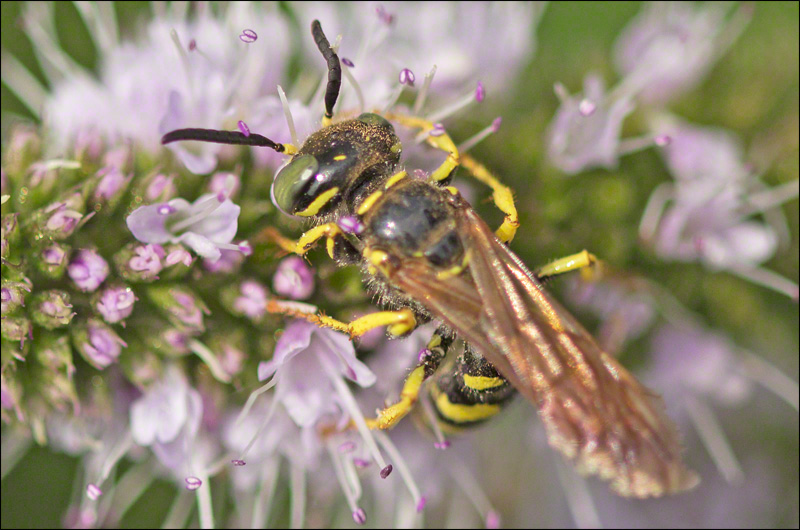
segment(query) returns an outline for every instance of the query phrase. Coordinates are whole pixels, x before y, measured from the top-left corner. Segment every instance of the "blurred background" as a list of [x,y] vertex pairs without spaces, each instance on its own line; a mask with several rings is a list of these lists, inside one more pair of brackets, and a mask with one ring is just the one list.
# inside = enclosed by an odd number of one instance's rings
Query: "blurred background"
[[[650,148],[621,158],[617,169],[594,169],[567,176],[547,160],[546,132],[560,104],[552,86],[559,81],[572,93],[580,91],[587,73],[596,72],[612,87],[619,79],[612,60],[613,45],[625,26],[643,8],[639,2],[583,3],[550,2],[539,21],[535,56],[501,93],[491,93],[485,105],[461,118],[450,132],[455,137],[466,138],[496,116],[504,117],[501,129],[471,152],[515,190],[522,226],[511,247],[532,267],[586,248],[607,262],[611,280],[630,286],[634,279],[648,282],[648,293],[687,309],[699,326],[727,339],[738,354],[762,359],[791,380],[798,381],[798,301],[723,271],[714,271],[704,265],[663,260],[639,239],[639,224],[651,192],[672,178],[659,151]],[[746,400],[710,405],[744,475],[733,481],[723,478],[693,427],[697,420],[668,404],[686,438],[688,463],[703,474],[703,483],[696,491],[670,500],[636,503],[615,498],[593,480],[590,487],[599,519],[607,525],[798,527],[798,411],[758,383]],[[766,187],[776,187],[798,179],[798,19],[798,2],[760,2],[752,4],[752,20],[698,86],[669,105],[671,112],[695,124],[726,128],[741,139],[746,159],[756,165]],[[476,435],[477,458],[492,463],[481,480],[504,515],[504,525],[541,527],[575,524],[574,507],[565,502],[556,484],[571,483],[544,447],[538,456],[521,439],[540,439],[530,408],[518,402],[510,412]],[[2,481],[2,527],[59,527],[70,500],[77,460],[35,446]],[[74,4],[60,1],[56,5],[58,42],[79,64],[96,71],[98,57]],[[20,18],[21,2],[2,1],[2,53],[11,54],[46,84]],[[142,495],[122,520],[122,527],[158,527],[169,507],[172,485],[159,481]],[[791,239],[763,267],[798,282],[798,202],[796,198],[782,206]],[[651,355],[660,340],[653,329],[625,343],[617,353],[624,365],[640,369],[657,386]],[[603,315],[584,302],[589,296],[572,280],[557,280],[551,287],[593,332],[607,324]],[[115,2],[122,38],[132,37],[153,13],[149,2]],[[34,118],[4,83],[2,87],[2,128],[4,143],[11,122]],[[492,227],[503,221],[500,213],[480,198],[486,190],[475,186],[476,207]],[[622,137],[636,136],[647,130],[644,114],[634,111],[623,125]],[[686,348],[708,349],[714,347],[701,341]],[[719,370],[712,362],[697,370]]]

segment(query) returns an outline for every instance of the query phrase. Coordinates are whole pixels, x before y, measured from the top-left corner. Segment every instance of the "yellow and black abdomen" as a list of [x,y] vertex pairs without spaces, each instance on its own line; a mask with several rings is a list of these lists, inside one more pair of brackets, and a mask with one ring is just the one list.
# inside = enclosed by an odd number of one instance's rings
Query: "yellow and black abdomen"
[[515,389],[486,359],[466,345],[464,351],[457,359],[452,370],[441,376],[431,385],[429,390],[439,422],[442,426],[453,428],[467,427],[486,421],[501,411],[504,406],[515,396]]

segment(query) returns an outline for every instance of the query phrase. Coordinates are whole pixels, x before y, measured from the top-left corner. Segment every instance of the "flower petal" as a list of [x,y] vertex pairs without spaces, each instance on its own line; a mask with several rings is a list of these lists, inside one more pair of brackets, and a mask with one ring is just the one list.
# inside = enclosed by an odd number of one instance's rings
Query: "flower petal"
[[159,209],[164,205],[154,204],[140,207],[135,210],[127,217],[126,222],[129,229],[137,240],[146,243],[162,244],[170,241],[172,236],[166,227],[166,221],[170,216],[159,213]]

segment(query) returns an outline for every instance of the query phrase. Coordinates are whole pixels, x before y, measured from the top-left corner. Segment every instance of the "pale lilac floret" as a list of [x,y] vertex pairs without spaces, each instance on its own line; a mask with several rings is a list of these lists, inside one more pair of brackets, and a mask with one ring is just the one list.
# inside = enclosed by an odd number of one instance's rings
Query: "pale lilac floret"
[[[607,98],[602,80],[598,76],[590,75],[584,80],[584,94],[577,96],[570,96],[562,85],[556,85],[556,92],[559,97],[561,104],[549,128],[547,140],[549,157],[552,163],[565,173],[572,174],[594,167],[613,168],[617,166],[620,150],[620,139],[623,121],[634,109],[633,101],[627,96],[612,101]],[[592,106],[592,112],[587,112],[587,100]]]
[[115,166],[107,166],[98,170],[96,175],[101,178],[94,192],[94,198],[99,201],[103,200],[107,201],[115,197],[123,188],[131,178],[131,176],[126,176]]
[[278,340],[273,357],[270,361],[262,361],[258,367],[259,380],[265,380],[273,376],[277,377],[276,398],[280,400],[295,423],[302,427],[312,425],[324,415],[342,413],[343,409],[338,392],[331,378],[335,374],[339,374],[363,387],[368,387],[375,383],[376,377],[369,368],[356,358],[352,342],[347,335],[325,328],[320,328],[306,321],[298,320],[291,323]]
[[174,199],[165,204],[158,204],[143,206],[135,210],[127,219],[128,228],[139,241],[152,244],[181,243],[189,247],[202,257],[212,260],[220,259],[222,249],[238,250],[238,246],[231,243],[237,231],[240,208],[228,199],[221,200],[217,194],[207,194],[200,197],[192,204],[181,198]]
[[314,271],[300,256],[290,256],[281,261],[273,277],[273,289],[279,295],[298,300],[304,300],[308,298],[313,294],[315,285],[314,276]]
[[742,8],[729,17],[730,6],[717,3],[696,4],[677,2],[653,3],[645,4],[640,14],[631,21],[616,41],[614,57],[617,70],[627,77],[626,82],[636,86],[639,99],[647,104],[665,104],[696,87],[706,76],[718,59],[736,39],[750,18],[747,8]]
[[130,410],[130,424],[132,439],[139,445],[150,446],[163,464],[172,469],[176,469],[185,461],[185,456],[200,428],[203,412],[202,398],[198,391],[190,387],[185,377],[177,367],[171,365],[166,370],[163,376],[150,387],[146,393],[132,404]]
[[130,258],[128,265],[131,270],[143,273],[148,277],[155,277],[163,268],[161,259],[165,257],[163,248],[159,245],[148,244],[139,246],[134,250],[134,256]]
[[269,299],[268,293],[265,287],[253,280],[243,281],[240,287],[240,295],[234,300],[233,307],[236,311],[243,314],[252,319],[258,320],[266,313],[266,305]]
[[130,287],[120,286],[113,286],[103,290],[95,307],[107,323],[116,323],[121,321],[130,316],[137,298]]
[[85,292],[91,292],[96,290],[109,274],[109,266],[105,259],[100,256],[95,250],[89,249],[84,249],[78,251],[66,269],[70,277],[79,289]]

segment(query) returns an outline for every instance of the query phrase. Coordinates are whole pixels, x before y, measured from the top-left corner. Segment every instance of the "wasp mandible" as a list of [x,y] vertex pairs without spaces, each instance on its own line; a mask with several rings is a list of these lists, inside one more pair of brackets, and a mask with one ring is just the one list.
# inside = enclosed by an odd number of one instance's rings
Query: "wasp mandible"
[[[586,251],[553,263],[532,273],[508,247],[519,224],[511,191],[470,156],[461,155],[446,131],[434,133],[434,124],[419,117],[395,113],[367,113],[335,122],[333,111],[341,85],[341,65],[317,21],[312,22],[312,35],[329,68],[321,129],[311,134],[300,147],[277,143],[258,134],[201,129],[180,129],[164,135],[162,143],[189,140],[268,147],[293,158],[274,177],[271,190],[273,202],[284,213],[309,219],[315,226],[294,242],[278,236],[282,248],[302,255],[324,237],[329,255],[341,265],[358,264],[363,270],[367,286],[387,309],[344,324],[327,316],[303,313],[277,305],[270,310],[296,316],[358,336],[375,327],[386,326],[390,335],[401,336],[413,330],[418,323],[436,320],[442,322],[405,383],[398,402],[380,411],[369,426],[387,430],[411,411],[427,378],[438,375],[428,388],[440,423],[457,428],[479,423],[496,414],[517,390],[536,405],[551,445],[573,461],[582,473],[600,475],[620,495],[644,498],[685,491],[698,483],[698,477],[683,464],[678,431],[666,414],[660,398],[642,385],[600,346],[582,326],[543,289],[542,280],[593,263],[594,257]],[[410,176],[400,165],[402,146],[392,122],[424,133],[427,144],[448,154],[444,162],[424,180]],[[492,188],[494,202],[505,214],[504,222],[495,234],[449,183],[459,166]],[[436,374],[455,338],[464,340],[464,350],[446,374]]]

